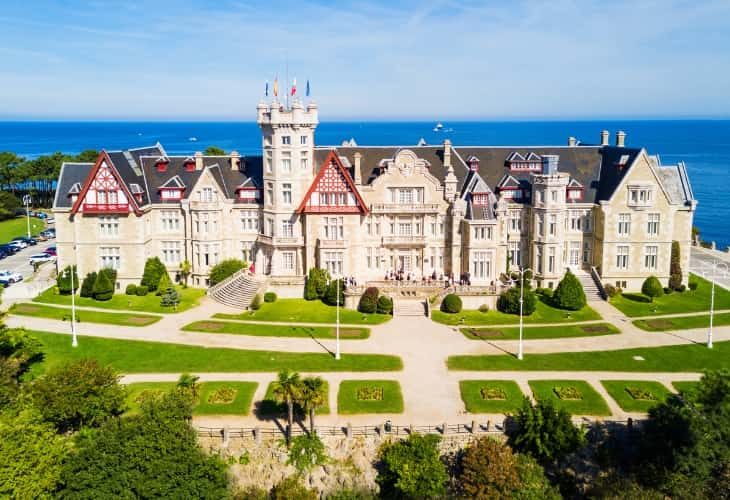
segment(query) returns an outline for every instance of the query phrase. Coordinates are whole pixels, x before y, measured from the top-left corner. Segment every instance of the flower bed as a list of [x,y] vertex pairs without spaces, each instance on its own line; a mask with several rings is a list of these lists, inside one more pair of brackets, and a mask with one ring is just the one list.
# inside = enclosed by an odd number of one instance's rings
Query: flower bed
[[657,400],[656,396],[650,391],[644,388],[633,386],[626,386],[625,389],[628,394],[635,400],[649,401],[653,401]]
[[570,386],[557,386],[553,388],[553,390],[557,397],[562,400],[582,400],[583,398],[581,393],[576,387]]
[[357,399],[361,401],[379,401],[383,400],[384,391],[383,387],[375,386],[366,386],[358,388],[357,393]]
[[222,387],[213,391],[208,397],[207,401],[211,404],[229,404],[233,402],[237,394],[237,390],[230,387]]
[[480,390],[481,397],[485,400],[499,400],[503,401],[507,399],[506,392],[502,388],[494,387],[482,387]]

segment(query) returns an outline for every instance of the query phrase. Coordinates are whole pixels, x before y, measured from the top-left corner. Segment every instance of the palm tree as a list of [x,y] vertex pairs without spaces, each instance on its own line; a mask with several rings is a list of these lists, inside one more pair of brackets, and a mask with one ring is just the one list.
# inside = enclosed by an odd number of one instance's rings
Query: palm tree
[[291,436],[293,424],[293,417],[294,403],[299,397],[301,386],[301,381],[299,373],[295,372],[291,372],[287,369],[279,371],[277,380],[273,382],[273,394],[277,401],[286,403],[288,410],[288,423],[286,436],[287,446],[291,445]]
[[199,391],[200,384],[198,382],[200,377],[198,376],[186,373],[182,373],[177,383],[177,388],[189,390],[193,398],[197,399]]
[[320,377],[307,377],[302,380],[301,389],[301,396],[300,400],[303,408],[309,412],[310,428],[310,434],[314,434],[314,414],[316,410],[322,407],[326,403],[328,396],[326,389],[326,382]]
[[183,279],[184,284],[184,288],[187,288],[187,282],[188,278],[191,273],[192,267],[191,263],[190,263],[187,259],[180,263],[180,268],[179,272]]

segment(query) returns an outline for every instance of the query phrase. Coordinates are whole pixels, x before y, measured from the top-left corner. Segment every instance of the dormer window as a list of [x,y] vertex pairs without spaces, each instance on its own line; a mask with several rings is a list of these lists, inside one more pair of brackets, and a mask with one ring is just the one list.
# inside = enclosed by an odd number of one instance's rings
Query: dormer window
[[506,165],[513,171],[542,171],[542,158],[534,152],[530,152],[526,157],[517,152],[513,152],[506,158]]
[[195,171],[196,164],[195,159],[189,157],[185,159],[184,164],[184,168],[186,172],[191,172]]
[[640,186],[636,185],[632,186],[628,186],[628,206],[636,207],[639,208],[652,206],[653,202],[653,186]]
[[472,201],[473,204],[476,205],[483,206],[488,204],[488,193],[472,193],[471,197]]
[[156,162],[157,171],[160,172],[166,172],[169,164],[169,159],[166,157],[160,157]]
[[467,163],[470,171],[478,172],[479,170],[479,160],[477,157],[472,155],[467,159]]
[[245,203],[258,203],[260,199],[261,195],[261,190],[257,188],[253,187],[247,187],[245,188],[239,188],[237,191],[239,200]]
[[583,199],[584,192],[584,188],[579,182],[574,179],[572,179],[568,185],[566,191],[566,201],[579,201]]
[[179,176],[175,175],[162,185],[159,188],[160,197],[162,201],[176,201],[182,199],[185,188],[184,184]]

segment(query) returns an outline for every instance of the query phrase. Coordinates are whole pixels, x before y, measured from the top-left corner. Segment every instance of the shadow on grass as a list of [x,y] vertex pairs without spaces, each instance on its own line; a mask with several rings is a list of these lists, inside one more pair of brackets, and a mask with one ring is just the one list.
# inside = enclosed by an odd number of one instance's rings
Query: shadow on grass
[[639,293],[624,293],[620,294],[626,299],[634,302],[645,303],[650,303],[652,302],[651,298]]

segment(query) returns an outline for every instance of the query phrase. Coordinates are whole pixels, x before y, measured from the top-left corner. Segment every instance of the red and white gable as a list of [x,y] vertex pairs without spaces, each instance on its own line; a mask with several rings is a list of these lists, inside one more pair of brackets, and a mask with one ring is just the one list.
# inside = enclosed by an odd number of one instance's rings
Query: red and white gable
[[116,171],[106,153],[102,152],[84,184],[72,208],[72,213],[81,212],[85,214],[127,214],[131,210],[137,212],[137,208],[129,192]]
[[327,157],[314,180],[296,213],[341,213],[364,214],[368,213],[366,205],[356,188],[349,174],[335,153],[331,152]]

